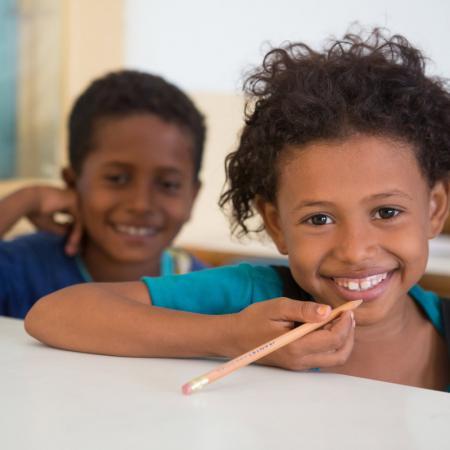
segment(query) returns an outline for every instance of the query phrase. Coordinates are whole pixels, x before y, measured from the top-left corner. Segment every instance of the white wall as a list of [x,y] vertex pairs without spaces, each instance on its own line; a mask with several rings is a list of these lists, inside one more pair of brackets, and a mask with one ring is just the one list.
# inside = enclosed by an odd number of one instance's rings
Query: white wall
[[403,34],[414,44],[423,50],[436,63],[429,66],[429,73],[450,77],[450,59],[448,55],[448,43],[450,39],[450,2],[442,0],[417,1],[413,0],[349,0],[340,2],[333,0],[278,0],[274,2],[259,0],[125,0],[125,65],[159,74],[188,91],[208,118],[209,131],[203,173],[204,187],[194,211],[193,219],[178,238],[180,244],[272,255],[275,251],[270,246],[253,243],[243,247],[230,241],[227,222],[217,207],[217,200],[224,180],[223,161],[226,154],[234,148],[242,120],[242,99],[238,95],[244,71],[259,63],[269,44],[278,45],[284,41],[302,40],[317,48],[329,35],[341,36],[353,21],[357,21],[366,28],[377,26],[387,27],[393,32]]
[[450,35],[450,3],[446,0],[343,0],[277,0],[273,2],[258,0],[126,0],[126,64],[155,72],[161,73],[185,89],[225,91],[239,90],[242,70],[250,64],[259,64],[262,53],[262,44],[268,41],[277,45],[285,40],[304,40],[313,45],[319,44],[330,34],[341,35],[352,21],[358,21],[365,26],[386,26],[396,33],[404,34],[415,44],[423,48],[438,65],[441,73],[450,74],[450,59],[448,55],[448,43]]

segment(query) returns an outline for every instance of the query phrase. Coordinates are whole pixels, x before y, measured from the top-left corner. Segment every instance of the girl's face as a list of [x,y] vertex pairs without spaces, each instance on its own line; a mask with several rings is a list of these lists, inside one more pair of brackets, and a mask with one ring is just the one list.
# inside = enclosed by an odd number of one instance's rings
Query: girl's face
[[447,215],[447,190],[444,183],[439,182],[430,190],[420,170],[411,146],[387,138],[358,135],[342,141],[325,141],[313,143],[300,148],[292,148],[279,167],[279,181],[276,205],[260,201],[258,206],[269,232],[281,253],[288,255],[292,273],[298,284],[320,301],[335,307],[349,300],[363,299],[365,303],[357,310],[356,317],[360,325],[376,323],[401,306],[400,301],[405,300],[409,289],[420,279],[425,270],[428,254],[428,240],[439,233]]
[[120,118],[105,119],[98,123],[95,133],[94,149],[85,159],[80,176],[74,176],[86,235],[84,251],[98,261],[158,267],[162,251],[169,246],[183,225],[189,218],[199,185],[194,181],[193,142],[189,134],[174,124],[165,122],[153,115],[142,114]]

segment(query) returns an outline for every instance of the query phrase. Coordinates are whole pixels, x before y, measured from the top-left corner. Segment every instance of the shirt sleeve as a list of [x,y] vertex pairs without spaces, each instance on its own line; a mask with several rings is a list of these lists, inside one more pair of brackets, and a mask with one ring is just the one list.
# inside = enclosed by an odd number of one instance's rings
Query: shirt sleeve
[[142,278],[148,289],[153,305],[172,309],[205,314],[224,314],[238,312],[253,303],[281,296],[282,292],[282,283],[274,268],[263,266],[254,266],[247,264],[239,264],[241,265],[220,267],[181,275],[174,275],[158,277],[146,277]]
[[1,265],[0,266],[0,315],[3,316],[10,316],[10,310],[8,297],[5,280],[3,276],[3,271]]

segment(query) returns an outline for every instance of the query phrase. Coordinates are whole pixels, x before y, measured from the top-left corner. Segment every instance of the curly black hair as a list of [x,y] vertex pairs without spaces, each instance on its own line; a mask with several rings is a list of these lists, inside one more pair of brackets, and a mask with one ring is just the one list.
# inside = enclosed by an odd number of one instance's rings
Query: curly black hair
[[93,150],[95,127],[99,120],[110,117],[123,117],[139,113],[147,113],[155,115],[167,122],[174,123],[185,129],[192,135],[195,175],[197,179],[201,167],[206,131],[203,115],[198,110],[190,98],[177,87],[158,76],[143,72],[132,70],[122,70],[109,73],[104,76],[93,81],[74,103],[69,118],[69,162],[76,172],[80,173],[84,161],[89,153]]
[[425,178],[431,187],[438,180],[447,178],[450,168],[450,99],[448,80],[425,75],[425,57],[401,35],[387,36],[384,30],[376,28],[365,38],[355,34],[347,34],[340,40],[333,40],[319,53],[303,43],[289,43],[280,48],[274,48],[265,56],[262,66],[249,75],[243,87],[247,95],[245,123],[237,150],[227,156],[225,164],[227,178],[226,187],[218,203],[223,208],[229,206],[233,231],[240,230],[240,234],[264,230],[263,223],[251,231],[246,222],[256,214],[254,202],[256,196],[273,203],[277,192],[277,171],[280,154],[290,145],[301,146],[316,140],[345,138],[357,133],[392,137],[411,144]]

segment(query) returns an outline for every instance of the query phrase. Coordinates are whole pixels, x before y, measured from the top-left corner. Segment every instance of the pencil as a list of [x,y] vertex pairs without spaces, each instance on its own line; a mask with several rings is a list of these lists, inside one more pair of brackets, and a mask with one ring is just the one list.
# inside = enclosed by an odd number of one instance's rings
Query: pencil
[[362,300],[354,300],[346,303],[332,310],[327,319],[320,322],[310,323],[306,323],[287,332],[259,346],[233,359],[210,371],[189,381],[182,386],[182,394],[189,395],[203,388],[204,386],[225,376],[261,358],[290,343],[323,326],[336,318],[341,312],[356,309],[362,302]]

